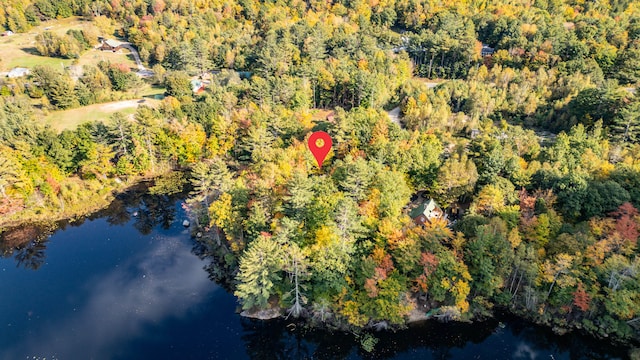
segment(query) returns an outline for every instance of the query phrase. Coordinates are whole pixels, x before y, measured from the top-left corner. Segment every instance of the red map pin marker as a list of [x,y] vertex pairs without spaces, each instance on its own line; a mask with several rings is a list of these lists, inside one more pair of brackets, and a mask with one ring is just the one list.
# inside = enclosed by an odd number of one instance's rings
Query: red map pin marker
[[323,131],[318,131],[311,134],[308,141],[308,146],[313,155],[318,163],[318,167],[321,168],[324,160],[331,149],[332,145],[332,140],[329,134]]

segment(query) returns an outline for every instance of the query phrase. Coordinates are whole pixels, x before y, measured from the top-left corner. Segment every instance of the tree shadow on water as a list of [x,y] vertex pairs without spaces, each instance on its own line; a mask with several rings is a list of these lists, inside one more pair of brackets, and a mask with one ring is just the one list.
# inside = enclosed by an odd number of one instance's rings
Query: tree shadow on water
[[45,254],[48,241],[48,237],[52,232],[51,226],[44,225],[40,226],[36,225],[26,225],[17,227],[0,234],[0,251],[3,257],[7,258],[14,257],[17,263],[17,267],[22,267],[27,269],[36,270],[45,262]]
[[308,343],[294,333],[288,331],[284,320],[278,319],[265,321],[242,318],[241,321],[243,332],[242,339],[245,343],[245,348],[250,359],[265,360],[280,359],[314,359],[313,352]]
[[408,329],[393,331],[379,331],[365,330],[364,333],[369,333],[378,341],[371,352],[365,351],[361,343],[361,338],[352,333],[322,329],[307,329],[303,323],[295,324],[291,321],[277,320],[276,326],[270,320],[268,330],[261,330],[260,325],[254,325],[251,321],[249,329],[243,338],[247,343],[247,349],[256,349],[249,353],[249,357],[288,359],[409,359],[417,358],[430,359],[443,359],[466,358],[473,355],[474,348],[465,349],[468,345],[482,343],[496,332],[498,321],[490,321],[474,324],[450,322],[445,324],[433,321],[410,325]]
[[48,238],[40,241],[33,241],[29,242],[26,246],[16,249],[15,258],[17,263],[16,267],[23,267],[27,269],[34,270],[38,270],[45,261],[45,255]]
[[184,197],[184,193],[170,194],[172,195],[150,194],[148,191],[150,183],[143,183],[133,187],[124,193],[118,194],[108,207],[92,215],[91,218],[105,218],[108,223],[114,226],[123,225],[134,219],[133,225],[142,235],[148,235],[156,226],[160,226],[164,229],[168,229],[176,219],[176,213],[175,202]]
[[87,220],[93,220],[105,218],[107,223],[112,226],[123,226],[134,218],[133,227],[145,236],[151,233],[155,227],[160,226],[164,229],[168,229],[174,222],[176,218],[176,201],[184,197],[184,192],[170,195],[153,195],[148,193],[150,182],[136,185],[126,192],[117,195],[107,208],[78,219],[61,221],[47,224],[26,224],[8,230],[0,234],[0,256],[6,258],[15,257],[18,267],[36,270],[45,262],[46,250],[49,236],[58,230],[64,229],[68,226],[76,227],[82,225]]

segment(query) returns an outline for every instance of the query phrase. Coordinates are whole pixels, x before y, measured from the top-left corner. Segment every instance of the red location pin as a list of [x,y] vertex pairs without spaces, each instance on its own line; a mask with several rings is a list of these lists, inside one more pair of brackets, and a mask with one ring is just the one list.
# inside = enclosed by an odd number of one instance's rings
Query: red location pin
[[331,149],[332,145],[332,140],[329,134],[323,131],[319,131],[312,133],[308,140],[308,146],[313,155],[318,163],[318,167],[321,168],[324,160]]

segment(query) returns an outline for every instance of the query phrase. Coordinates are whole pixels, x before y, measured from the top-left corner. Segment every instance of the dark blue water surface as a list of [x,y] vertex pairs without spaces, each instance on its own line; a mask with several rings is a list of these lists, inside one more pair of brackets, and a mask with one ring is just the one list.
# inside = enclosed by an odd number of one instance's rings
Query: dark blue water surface
[[311,331],[289,320],[261,322],[242,318],[236,313],[237,305],[234,297],[210,279],[206,268],[211,261],[199,255],[198,247],[181,223],[185,216],[180,198],[150,196],[139,192],[120,197],[110,208],[76,224],[58,224],[62,227],[55,232],[40,228],[25,227],[4,234],[0,247],[4,257],[0,259],[0,359],[318,359],[388,358],[393,359],[559,359],[626,358],[629,350],[577,335],[558,336],[543,328],[509,317],[471,324],[425,322],[402,331],[374,333],[379,340],[372,353],[363,352],[355,335],[316,330]]

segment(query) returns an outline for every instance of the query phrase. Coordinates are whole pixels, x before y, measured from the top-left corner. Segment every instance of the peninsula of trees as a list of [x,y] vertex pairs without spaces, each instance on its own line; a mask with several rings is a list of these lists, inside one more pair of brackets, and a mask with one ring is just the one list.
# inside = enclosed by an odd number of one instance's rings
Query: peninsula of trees
[[[177,168],[186,169],[192,186],[189,209],[204,232],[204,240],[227,274],[232,274],[234,291],[245,310],[282,309],[283,314],[341,326],[399,326],[417,315],[448,319],[482,318],[498,307],[559,329],[580,328],[597,336],[640,340],[640,101],[635,94],[640,75],[640,7],[634,1],[616,0],[457,1],[403,0],[372,1],[124,0],[6,0],[0,10],[0,26],[19,34],[41,28],[40,22],[77,16],[96,26],[96,32],[73,30],[61,34],[38,32],[40,55],[79,60],[103,38],[117,38],[134,46],[151,75],[108,61],[85,65],[80,74],[45,65],[34,65],[27,77],[0,79],[0,223],[60,212],[106,194],[137,177]],[[43,123],[43,114],[124,98],[136,98],[142,86],[164,87],[165,97],[152,106],[139,106],[133,115],[115,113],[106,121],[88,122],[59,133]],[[418,224],[408,215],[413,194],[434,199],[450,217]],[[335,146],[319,170],[305,144],[310,132],[323,129],[331,135]]]

